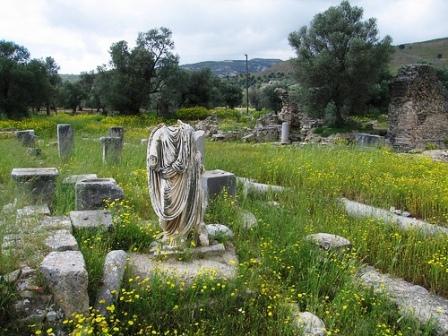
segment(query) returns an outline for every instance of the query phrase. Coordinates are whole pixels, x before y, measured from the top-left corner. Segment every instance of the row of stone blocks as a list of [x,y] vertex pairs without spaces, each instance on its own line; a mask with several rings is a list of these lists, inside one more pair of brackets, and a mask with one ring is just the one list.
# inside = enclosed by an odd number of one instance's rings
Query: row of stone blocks
[[[115,200],[124,198],[124,193],[113,178],[99,178],[94,174],[82,175],[72,176],[63,181],[68,184],[75,184],[76,204],[76,209],[80,210],[99,209],[104,207],[104,201],[107,199]],[[12,178],[17,182],[19,189],[26,194],[31,204],[52,204],[56,186],[56,179],[60,172],[55,168],[14,168],[11,173]]]
[[[100,141],[102,144],[102,152],[103,162],[108,163],[113,163],[119,161],[124,141],[124,128],[122,127],[117,126],[109,128],[109,135],[106,137],[101,137]],[[67,159],[73,153],[74,147],[74,132],[73,127],[69,124],[57,124],[57,134],[58,154],[61,159]],[[20,143],[25,147],[34,148],[35,146],[36,135],[34,130],[26,130],[16,131],[16,136]]]

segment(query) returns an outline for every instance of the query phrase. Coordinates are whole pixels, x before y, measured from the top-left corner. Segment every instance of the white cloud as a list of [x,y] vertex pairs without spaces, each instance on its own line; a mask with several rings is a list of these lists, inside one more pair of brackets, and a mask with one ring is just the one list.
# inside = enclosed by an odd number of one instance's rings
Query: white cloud
[[[310,22],[314,15],[340,2],[336,0],[133,0],[126,1],[85,0],[2,0],[0,15],[0,39],[12,40],[28,48],[33,57],[53,56],[60,65],[62,73],[74,73],[93,69],[109,60],[108,49],[113,42],[126,39],[132,46],[138,33],[156,27],[165,26],[171,29],[181,63],[188,63],[206,60],[243,59],[245,52],[252,58],[259,57],[286,59],[295,55],[287,42],[288,33]],[[395,44],[448,36],[448,23],[444,17],[448,11],[448,1],[442,0],[352,0],[352,4],[364,7],[365,18],[377,17],[381,35],[391,34]]]

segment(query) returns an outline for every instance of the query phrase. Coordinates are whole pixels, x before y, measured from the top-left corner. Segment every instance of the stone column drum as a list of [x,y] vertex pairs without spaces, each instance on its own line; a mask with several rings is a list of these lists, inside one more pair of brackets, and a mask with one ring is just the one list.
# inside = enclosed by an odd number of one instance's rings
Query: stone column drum
[[21,130],[23,131],[18,131],[16,132],[16,136],[19,141],[23,146],[28,147],[34,147],[35,145],[35,138],[36,138],[34,130]]
[[122,138],[118,137],[102,137],[101,136],[100,141],[102,145],[102,157],[103,163],[116,163],[120,161],[122,149]]
[[46,203],[50,206],[53,201],[56,183],[56,179],[59,174],[58,170],[55,168],[14,168],[11,173],[12,178],[16,181],[18,186],[26,195],[32,204]]
[[124,199],[124,193],[113,178],[98,178],[94,179],[90,179],[78,181],[75,186],[75,204],[76,210],[95,210],[104,208],[104,201],[108,199],[114,200],[116,199]]
[[290,143],[289,136],[290,123],[286,121],[282,123],[281,132],[281,144],[288,144]]
[[58,124],[57,127],[57,132],[58,150],[59,156],[61,159],[65,159],[69,157],[72,153],[74,148],[74,134],[72,126],[68,124]]

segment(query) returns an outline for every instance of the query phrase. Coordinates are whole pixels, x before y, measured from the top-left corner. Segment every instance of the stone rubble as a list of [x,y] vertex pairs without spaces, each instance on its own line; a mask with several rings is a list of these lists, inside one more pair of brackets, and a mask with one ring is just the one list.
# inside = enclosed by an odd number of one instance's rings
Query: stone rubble
[[59,251],[59,252],[71,250],[74,251],[79,249],[77,242],[74,236],[67,230],[58,230],[49,235],[44,242],[47,247],[52,251]]

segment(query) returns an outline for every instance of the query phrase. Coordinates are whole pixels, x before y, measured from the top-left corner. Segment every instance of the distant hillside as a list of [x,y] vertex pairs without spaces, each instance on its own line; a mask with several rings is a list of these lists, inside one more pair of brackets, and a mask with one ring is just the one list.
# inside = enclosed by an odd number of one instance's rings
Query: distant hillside
[[64,81],[75,82],[79,80],[79,74],[60,74],[60,76],[63,82]]
[[444,67],[448,66],[448,38],[441,38],[432,40],[414,43],[402,44],[395,47],[395,51],[390,65],[392,72],[396,72],[400,66],[404,64],[421,63],[430,63],[437,67]]
[[[198,70],[208,68],[215,74],[222,77],[227,76],[235,76],[242,73],[246,73],[246,64],[245,60],[229,60],[225,61],[208,61],[191,64],[180,65],[182,68],[192,70]],[[265,70],[269,68],[275,64],[283,62],[282,60],[278,59],[268,59],[256,58],[248,61],[248,67],[250,73],[260,72]]]

